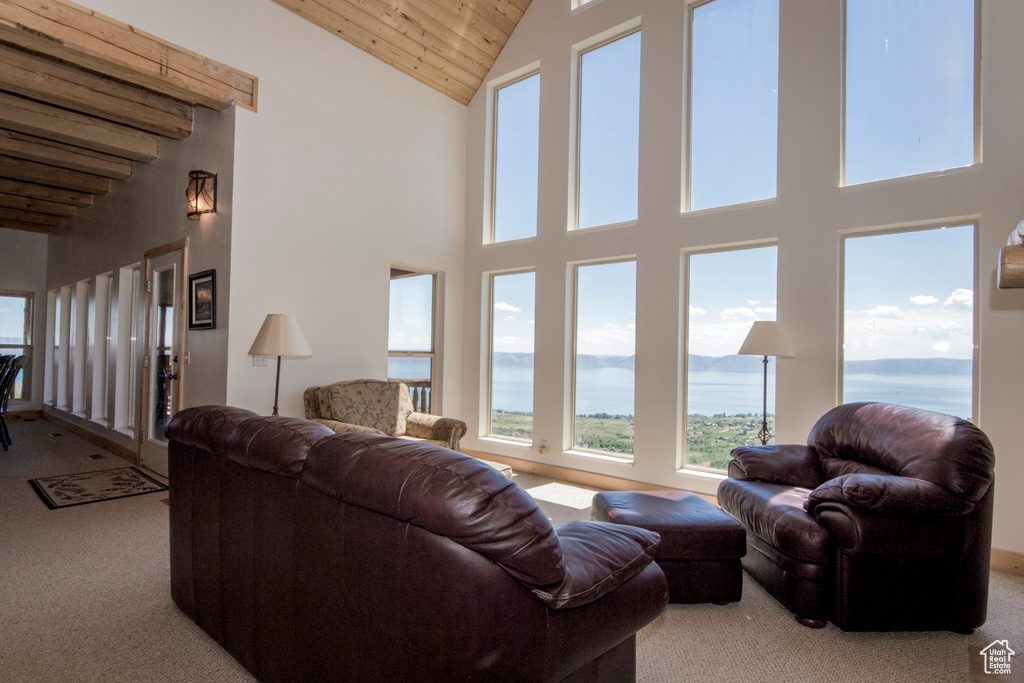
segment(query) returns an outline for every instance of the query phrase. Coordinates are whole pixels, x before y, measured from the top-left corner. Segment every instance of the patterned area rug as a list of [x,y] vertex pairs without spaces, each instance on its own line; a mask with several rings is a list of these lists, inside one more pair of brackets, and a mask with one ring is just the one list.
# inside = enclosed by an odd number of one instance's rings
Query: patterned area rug
[[51,509],[55,509],[156,492],[166,491],[168,487],[133,467],[123,467],[114,469],[48,477],[29,480],[30,484],[46,505]]

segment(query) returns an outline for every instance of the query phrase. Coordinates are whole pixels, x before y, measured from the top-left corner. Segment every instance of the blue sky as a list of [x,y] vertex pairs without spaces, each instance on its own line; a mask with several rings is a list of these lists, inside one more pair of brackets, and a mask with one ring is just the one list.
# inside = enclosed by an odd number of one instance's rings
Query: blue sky
[[492,281],[492,299],[493,351],[504,352],[533,353],[534,349],[535,307],[535,274],[532,272],[496,275]]
[[22,341],[25,324],[25,314],[24,299],[0,296],[0,340],[12,339],[17,340],[10,343],[18,343]]

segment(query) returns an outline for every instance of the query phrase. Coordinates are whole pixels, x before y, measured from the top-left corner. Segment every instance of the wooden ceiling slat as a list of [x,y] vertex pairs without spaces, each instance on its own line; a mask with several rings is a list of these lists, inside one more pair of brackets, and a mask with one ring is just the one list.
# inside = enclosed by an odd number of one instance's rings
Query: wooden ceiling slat
[[52,227],[57,227],[61,225],[62,219],[60,216],[21,210],[0,207],[0,219],[14,220],[17,221]]
[[71,190],[0,177],[0,193],[53,202],[57,202],[79,207],[86,207],[92,204],[93,198],[90,193]]
[[445,0],[448,2],[455,2],[471,11],[501,31],[506,37],[511,35],[517,24],[518,20],[514,21],[496,7],[497,0]]
[[416,0],[417,4],[426,7],[432,4],[435,5],[454,17],[464,25],[469,27],[469,32],[475,32],[484,36],[500,49],[506,43],[512,32],[507,32],[500,27],[487,20],[487,18],[472,10],[470,6],[460,0]]
[[58,216],[69,217],[74,216],[77,212],[76,207],[72,205],[13,195],[0,193],[0,207],[30,211]]
[[58,106],[130,126],[166,137],[180,140],[188,137],[192,130],[192,109],[189,105],[99,76],[82,70],[28,54],[22,51],[0,45],[0,89]]
[[245,108],[256,109],[257,82],[255,77],[210,60],[74,3],[55,0],[0,0],[0,41],[56,59],[192,104],[222,111],[234,101]]
[[129,178],[132,172],[132,164],[130,160],[44,139],[26,135],[12,131],[0,129],[0,154],[22,159],[122,180]]
[[14,220],[0,218],[0,228],[6,228],[16,230],[40,233],[48,234],[52,231],[49,226]]
[[409,16],[411,20],[415,21],[453,46],[489,69],[500,52],[502,34],[495,28],[489,37],[446,9],[429,0],[378,0],[385,2],[395,10]]
[[159,136],[119,124],[76,113],[16,96],[0,93],[0,126],[16,131],[134,160],[147,162],[157,158],[159,149]]
[[105,194],[109,191],[110,179],[95,175],[55,167],[0,155],[0,177],[12,180],[22,181],[93,194]]

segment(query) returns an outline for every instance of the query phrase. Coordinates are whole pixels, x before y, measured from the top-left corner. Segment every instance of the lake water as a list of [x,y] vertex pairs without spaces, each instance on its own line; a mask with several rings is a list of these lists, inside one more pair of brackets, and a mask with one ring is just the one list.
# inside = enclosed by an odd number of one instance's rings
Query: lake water
[[[971,375],[894,375],[850,374],[845,377],[844,402],[879,401],[903,404],[971,418]],[[730,415],[747,413],[761,415],[763,374],[758,372],[696,371],[689,374],[688,414],[713,415],[723,413]],[[578,394],[576,413],[634,414],[634,372],[632,368],[610,367],[596,367],[577,369]],[[507,411],[533,412],[533,367],[529,365],[493,365],[494,384],[492,408]],[[428,375],[428,360],[420,358],[391,358],[388,376],[414,378]],[[774,371],[769,371],[768,413],[774,414]]]

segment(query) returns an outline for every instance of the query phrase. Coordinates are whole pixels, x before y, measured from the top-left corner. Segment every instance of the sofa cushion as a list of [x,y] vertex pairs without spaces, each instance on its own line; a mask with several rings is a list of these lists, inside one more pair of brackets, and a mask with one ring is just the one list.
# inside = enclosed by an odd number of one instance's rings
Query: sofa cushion
[[220,453],[232,437],[234,429],[243,421],[258,416],[254,412],[239,408],[224,406],[199,406],[184,409],[175,414],[167,426],[165,432],[165,438],[213,453]]
[[788,556],[805,561],[824,563],[833,561],[833,549],[828,530],[804,509],[804,504],[810,494],[810,489],[727,478],[718,487],[718,500],[720,505],[743,525],[747,531]]
[[328,427],[308,421],[289,417],[262,417],[250,418],[238,425],[227,445],[226,452],[229,459],[245,466],[296,479],[300,475],[309,451],[315,442],[334,433]]
[[952,494],[974,503],[980,500],[991,484],[994,461],[993,448],[985,434],[971,423],[956,417],[910,407],[880,403],[850,403],[833,408],[821,418],[809,434],[808,443],[818,454],[825,477],[829,479],[848,474],[895,474],[934,483]]
[[406,431],[406,419],[412,408],[407,386],[397,382],[384,382],[377,380],[355,380],[330,384],[327,389],[330,412],[326,417],[340,422],[356,424],[374,428],[389,436],[403,436]]

